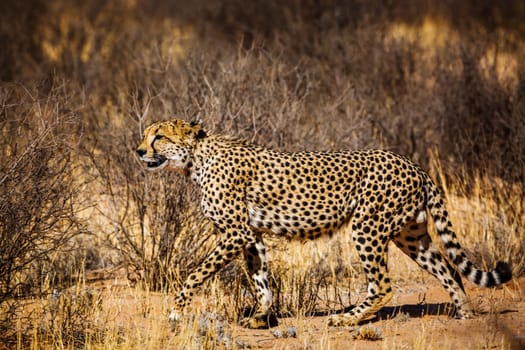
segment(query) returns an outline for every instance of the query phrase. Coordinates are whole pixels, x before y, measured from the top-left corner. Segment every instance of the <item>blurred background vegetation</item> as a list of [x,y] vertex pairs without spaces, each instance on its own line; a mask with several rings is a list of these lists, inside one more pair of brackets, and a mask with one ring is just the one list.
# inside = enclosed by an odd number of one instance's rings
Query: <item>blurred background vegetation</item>
[[525,193],[525,2],[521,1],[456,1],[278,0],[170,1],[166,0],[20,1],[4,0],[0,4],[0,306],[0,331],[10,332],[20,299],[51,294],[53,289],[76,283],[85,271],[125,265],[129,280],[155,290],[169,291],[203,257],[216,238],[195,207],[197,192],[189,181],[172,174],[147,174],[133,154],[144,127],[152,121],[171,118],[198,119],[215,131],[239,135],[257,143],[280,150],[363,148],[386,148],[405,155],[442,176],[440,184],[452,186],[456,195],[494,201],[494,217],[501,225],[488,226],[496,250],[486,254],[514,260],[516,273],[523,274]]

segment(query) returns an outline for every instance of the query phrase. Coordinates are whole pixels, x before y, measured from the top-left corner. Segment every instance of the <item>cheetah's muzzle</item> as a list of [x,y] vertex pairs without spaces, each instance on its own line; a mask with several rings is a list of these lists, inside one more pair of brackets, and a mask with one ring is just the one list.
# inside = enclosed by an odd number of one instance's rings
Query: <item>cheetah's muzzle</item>
[[167,160],[167,158],[161,155],[155,154],[154,156],[154,160],[146,160],[147,167],[149,170],[153,170],[158,168],[164,164]]

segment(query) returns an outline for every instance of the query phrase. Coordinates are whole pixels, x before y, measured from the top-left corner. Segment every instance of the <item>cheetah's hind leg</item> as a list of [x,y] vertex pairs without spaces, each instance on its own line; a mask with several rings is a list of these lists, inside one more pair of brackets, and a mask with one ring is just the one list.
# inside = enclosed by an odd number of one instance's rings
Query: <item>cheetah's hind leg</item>
[[395,236],[393,240],[396,245],[407,255],[419,265],[439,280],[444,288],[450,295],[455,306],[456,312],[456,317],[464,319],[473,317],[473,312],[464,288],[459,272],[450,265],[448,261],[435,246],[430,237],[427,231],[427,221],[420,222],[415,220],[408,223],[404,228],[399,235]]
[[387,246],[388,242],[383,243],[377,239],[372,245],[368,245],[363,232],[357,231],[353,231],[353,238],[362,263],[363,269],[366,274],[368,282],[368,293],[366,299],[349,312],[341,315],[332,315],[328,321],[328,326],[354,326],[370,315],[376,312],[392,298],[393,293],[388,275],[387,260]]

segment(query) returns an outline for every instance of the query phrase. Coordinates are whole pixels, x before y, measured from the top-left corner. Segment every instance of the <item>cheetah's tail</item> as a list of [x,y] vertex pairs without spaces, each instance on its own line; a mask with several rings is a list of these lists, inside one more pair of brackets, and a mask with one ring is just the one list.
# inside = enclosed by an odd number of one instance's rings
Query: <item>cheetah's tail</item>
[[449,218],[442,199],[435,184],[429,179],[427,186],[427,206],[429,210],[440,238],[443,242],[450,260],[466,278],[477,285],[484,287],[492,287],[500,285],[508,281],[512,278],[512,269],[510,264],[505,262],[499,261],[492,271],[483,271],[475,267],[473,263],[468,259],[458,241],[455,233],[452,228],[452,224]]

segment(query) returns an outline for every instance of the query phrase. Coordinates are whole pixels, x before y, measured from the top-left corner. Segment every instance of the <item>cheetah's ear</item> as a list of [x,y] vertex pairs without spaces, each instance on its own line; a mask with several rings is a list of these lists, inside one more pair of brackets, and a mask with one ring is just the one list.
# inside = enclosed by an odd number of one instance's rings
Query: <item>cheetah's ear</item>
[[207,135],[207,134],[203,128],[201,123],[198,121],[195,120],[190,122],[190,125],[194,134],[195,139],[201,139],[206,137]]
[[199,129],[195,136],[196,139],[201,139],[206,137],[207,135],[205,131],[201,128],[202,129]]

